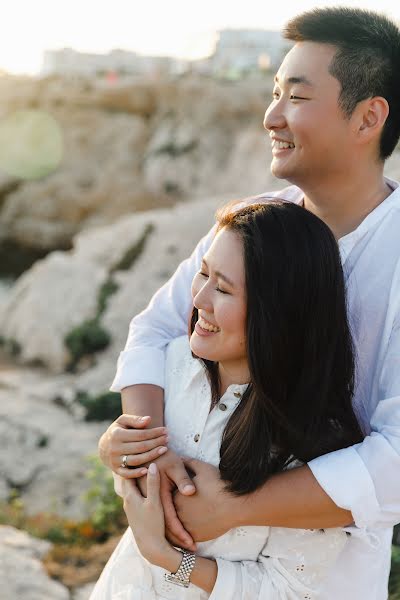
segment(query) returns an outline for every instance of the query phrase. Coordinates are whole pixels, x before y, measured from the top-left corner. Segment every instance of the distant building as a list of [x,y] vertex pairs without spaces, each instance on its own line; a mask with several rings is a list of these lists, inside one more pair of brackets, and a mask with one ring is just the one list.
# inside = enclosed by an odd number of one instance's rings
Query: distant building
[[281,62],[284,55],[293,44],[282,37],[281,33],[277,31],[257,30],[237,30],[227,29],[219,32],[219,38],[217,42],[215,52],[211,59],[213,72],[236,71],[240,73],[253,70],[262,69],[268,69],[276,70]]
[[44,53],[43,63],[41,73],[45,75],[57,74],[62,75],[75,75],[90,76],[111,74],[122,75],[178,75],[188,72],[195,72],[207,75],[228,75],[241,77],[246,72],[271,69],[276,70],[285,54],[292,44],[283,38],[279,32],[263,30],[237,30],[227,29],[218,32],[218,38],[214,53],[209,57],[192,61],[163,56],[144,56],[131,51],[116,49],[106,54],[84,53],[68,48],[57,50],[49,50]]
[[169,57],[143,56],[131,51],[116,49],[106,54],[84,53],[68,48],[57,50],[48,50],[44,52],[41,74],[46,75],[56,74],[61,75],[76,75],[91,76],[113,72],[118,74],[139,75],[178,74],[186,69],[185,61]]

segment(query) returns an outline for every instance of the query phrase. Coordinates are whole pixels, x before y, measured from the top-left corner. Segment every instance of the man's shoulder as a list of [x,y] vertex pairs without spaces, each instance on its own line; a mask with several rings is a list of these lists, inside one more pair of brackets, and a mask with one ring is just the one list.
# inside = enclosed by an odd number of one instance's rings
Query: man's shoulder
[[239,201],[235,207],[239,209],[253,204],[268,202],[268,201],[273,200],[281,199],[289,202],[293,202],[298,204],[302,201],[304,194],[302,190],[298,186],[290,185],[280,190],[276,191],[265,192],[260,194],[247,197]]

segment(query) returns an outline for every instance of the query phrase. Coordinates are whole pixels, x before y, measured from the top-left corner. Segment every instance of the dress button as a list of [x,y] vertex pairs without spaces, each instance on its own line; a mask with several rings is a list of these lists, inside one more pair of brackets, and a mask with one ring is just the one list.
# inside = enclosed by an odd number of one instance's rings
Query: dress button
[[198,442],[200,438],[200,434],[196,434],[194,437],[194,441],[197,442]]
[[221,411],[225,411],[227,408],[226,404],[222,403],[219,403],[219,408]]
[[233,395],[238,398],[241,398],[242,396],[243,395],[239,392],[234,392],[234,393]]

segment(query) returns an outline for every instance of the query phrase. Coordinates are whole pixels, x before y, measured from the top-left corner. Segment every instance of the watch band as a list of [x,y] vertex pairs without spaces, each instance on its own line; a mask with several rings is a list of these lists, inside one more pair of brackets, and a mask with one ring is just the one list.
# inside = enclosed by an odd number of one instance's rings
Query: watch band
[[188,588],[190,583],[190,576],[195,564],[196,554],[187,551],[178,549],[183,555],[181,563],[176,573],[165,573],[164,577],[166,581],[170,582],[183,587]]

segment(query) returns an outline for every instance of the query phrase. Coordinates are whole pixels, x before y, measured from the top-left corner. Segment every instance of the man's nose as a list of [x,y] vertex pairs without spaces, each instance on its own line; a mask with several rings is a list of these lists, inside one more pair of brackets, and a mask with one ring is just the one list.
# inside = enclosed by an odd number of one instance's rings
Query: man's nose
[[268,131],[272,131],[275,129],[283,129],[286,125],[286,119],[283,111],[283,107],[281,102],[277,101],[273,101],[269,106],[266,111],[264,117],[263,124],[264,128]]

